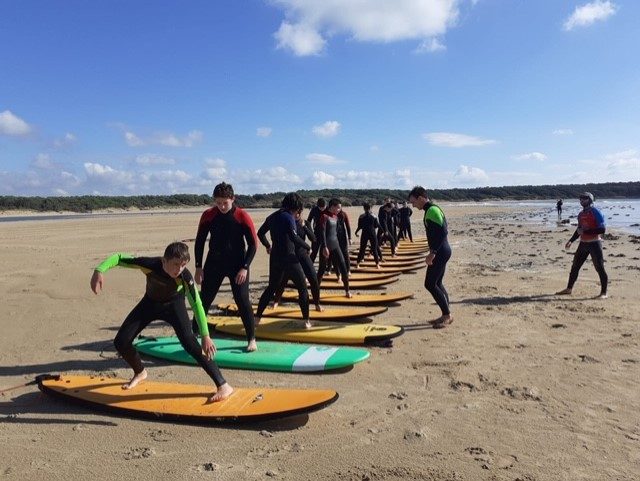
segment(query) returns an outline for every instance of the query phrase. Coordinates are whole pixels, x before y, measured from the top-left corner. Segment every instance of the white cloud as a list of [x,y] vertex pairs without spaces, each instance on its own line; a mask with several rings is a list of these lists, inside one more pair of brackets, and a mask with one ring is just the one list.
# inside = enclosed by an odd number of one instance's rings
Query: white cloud
[[421,42],[421,44],[416,48],[415,53],[421,54],[424,53],[433,53],[446,50],[446,46],[440,42],[439,38],[432,37],[434,38],[427,39]]
[[454,181],[463,184],[475,184],[484,183],[488,182],[489,178],[485,171],[479,168],[466,166],[467,165],[460,165],[456,171],[453,176]]
[[607,169],[611,174],[628,176],[626,180],[640,180],[640,152],[634,149],[630,149],[625,151],[619,152],[605,156],[605,160],[607,163]]
[[458,148],[463,147],[491,145],[497,143],[495,140],[488,139],[484,139],[477,137],[464,134],[443,132],[432,132],[421,135],[432,145]]
[[270,137],[272,133],[272,129],[269,127],[259,127],[258,129],[257,127],[256,135],[259,137],[265,138]]
[[598,21],[603,21],[616,13],[618,7],[613,2],[609,1],[595,0],[595,1],[576,7],[574,11],[571,15],[565,22],[563,26],[565,31],[570,31],[577,27],[584,27],[589,26]]
[[310,163],[330,165],[335,164],[344,163],[344,161],[337,158],[333,156],[326,154],[316,153],[313,153],[306,155],[306,158]]
[[329,174],[322,171],[314,171],[311,177],[311,181],[314,186],[331,186],[335,184],[336,178],[334,175]]
[[279,48],[288,49],[298,56],[317,55],[322,52],[326,44],[325,36],[345,35],[358,42],[391,42],[407,40],[425,40],[444,35],[448,29],[456,23],[459,14],[458,7],[460,0],[398,0],[392,1],[376,0],[272,0],[273,4],[281,6],[285,11],[286,18],[275,35]]
[[26,122],[8,110],[0,112],[0,133],[9,136],[24,136],[29,134],[32,130],[31,126]]
[[573,135],[573,133],[574,133],[572,129],[568,129],[564,128],[566,129],[557,129],[552,132],[553,135],[560,135],[558,136],[565,135]]
[[110,166],[97,163],[92,163],[88,162],[84,164],[84,169],[88,180],[106,184],[120,184],[124,185],[132,183],[134,179],[133,173],[114,169]]
[[328,138],[336,136],[339,132],[341,127],[340,123],[336,121],[328,121],[324,123],[313,127],[312,131],[317,137],[324,138]]
[[210,167],[224,167],[226,166],[226,162],[224,159],[220,158],[209,158],[205,159],[205,165],[206,165]]
[[58,139],[54,139],[53,143],[53,147],[58,149],[60,148],[64,148],[70,146],[75,143],[77,139],[75,135],[71,133],[66,133],[63,137]]
[[48,170],[54,168],[54,165],[51,159],[49,154],[43,153],[39,153],[36,157],[32,163],[32,166],[38,169],[44,170]]
[[177,162],[172,158],[156,154],[141,154],[143,155],[138,155],[135,159],[136,164],[143,166],[162,165],[173,165]]
[[147,138],[143,138],[131,131],[125,131],[124,134],[125,140],[128,145],[134,147],[138,147],[148,145],[160,145],[172,147],[184,147],[189,148],[202,141],[203,135],[201,131],[198,130],[194,130],[183,136],[179,136],[170,132],[157,132]]
[[340,171],[330,174],[323,171],[314,171],[307,182],[317,187],[330,187],[334,186],[342,188],[408,188],[412,185],[411,172],[407,169],[394,172],[380,171],[358,171],[354,170],[344,171]]
[[532,152],[530,153],[526,153],[511,157],[515,160],[522,161],[543,161],[547,160],[547,156],[543,153],[539,152]]

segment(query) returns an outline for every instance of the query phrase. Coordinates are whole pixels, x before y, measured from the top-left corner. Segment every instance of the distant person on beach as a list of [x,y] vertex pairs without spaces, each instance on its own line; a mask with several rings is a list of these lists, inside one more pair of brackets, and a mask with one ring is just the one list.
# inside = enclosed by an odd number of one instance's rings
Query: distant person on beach
[[357,228],[355,232],[356,237],[358,236],[358,232],[362,231],[362,234],[360,238],[360,246],[356,262],[356,268],[359,268],[365,256],[365,251],[368,244],[376,265],[376,268],[380,269],[380,251],[377,236],[377,231],[381,228],[378,220],[371,212],[371,205],[365,202],[363,205],[364,212],[358,219]]
[[312,240],[312,249],[310,255],[311,260],[315,262],[319,248],[320,220],[321,214],[325,211],[326,207],[326,200],[323,198],[318,198],[316,205],[311,208],[307,218],[307,222],[311,223],[311,224],[316,240],[314,243]]
[[[269,281],[259,300],[256,316],[258,324],[269,303],[285,278],[290,278],[294,283],[298,292],[298,300],[304,323],[307,328],[311,327],[309,316],[309,300],[305,274],[295,250],[301,248],[307,250],[312,249],[297,234],[296,222],[294,216],[303,209],[303,201],[299,194],[291,192],[285,195],[282,201],[280,209],[269,216],[259,229],[261,242],[265,245],[269,253]],[[272,245],[266,240],[265,233],[270,230]]]
[[[172,326],[182,346],[200,365],[211,378],[217,387],[217,392],[208,398],[208,402],[222,401],[233,393],[233,388],[226,382],[213,358],[216,349],[209,335],[206,315],[192,277],[186,266],[190,259],[188,246],[181,242],[175,242],[167,246],[162,257],[135,257],[131,255],[120,253],[113,254],[96,267],[90,282],[91,289],[96,295],[100,293],[104,284],[104,273],[116,266],[140,269],[146,276],[146,291],[143,297],[123,322],[114,340],[114,345],[122,357],[133,370],[134,374],[130,381],[122,386],[123,389],[132,389],[147,378],[147,372],[137,351],[133,346],[134,339],[148,324],[155,320],[164,320]],[[191,323],[185,304],[185,296],[193,310],[202,338],[200,345],[192,330]]]
[[413,241],[411,227],[411,223],[410,218],[412,214],[412,209],[408,206],[406,201],[403,201],[402,206],[399,210],[399,221],[400,227],[399,238],[406,240],[408,238],[412,243]]
[[580,242],[574,256],[573,262],[569,277],[567,288],[556,293],[558,295],[570,295],[577,279],[581,268],[590,254],[594,266],[599,276],[601,288],[600,293],[596,298],[603,299],[607,298],[608,276],[604,267],[604,260],[601,235],[605,233],[605,220],[600,210],[593,206],[594,200],[593,194],[586,192],[579,196],[579,200],[583,209],[578,215],[578,226],[572,237],[565,245],[565,249],[569,249],[574,241],[580,238]]
[[[255,351],[257,347],[255,337],[255,320],[249,294],[249,267],[256,253],[257,239],[254,224],[248,213],[234,204],[235,198],[233,188],[230,184],[223,182],[215,186],[213,193],[214,205],[203,213],[199,222],[195,243],[195,282],[201,285],[202,302],[205,313],[207,313],[216,296],[225,277],[229,279],[233,296],[246,333],[248,351]],[[209,237],[209,249],[204,267],[202,262],[206,238]]]
[[449,306],[449,297],[443,283],[447,263],[452,255],[452,251],[448,241],[448,227],[446,218],[441,208],[429,200],[426,189],[420,186],[416,186],[411,191],[408,198],[413,207],[424,210],[424,221],[429,248],[429,252],[426,257],[427,270],[425,280],[425,287],[432,295],[442,312],[442,316],[433,323],[433,328],[443,328],[452,323],[453,319]]
[[561,218],[562,214],[563,200],[561,199],[559,199],[556,204],[557,214],[558,214],[558,218]]
[[[332,198],[320,219],[320,263],[318,273],[318,280],[321,285],[324,274],[331,265],[336,266],[344,287],[346,297],[351,299],[352,295],[349,289],[349,276],[338,238],[338,214],[342,209],[340,200],[336,198]],[[346,262],[350,262],[347,257]]]
[[394,228],[394,221],[392,215],[392,211],[393,207],[390,201],[381,206],[378,216],[380,227],[378,231],[378,244],[381,246],[388,242],[391,250],[391,257],[396,257],[396,240],[393,232]]

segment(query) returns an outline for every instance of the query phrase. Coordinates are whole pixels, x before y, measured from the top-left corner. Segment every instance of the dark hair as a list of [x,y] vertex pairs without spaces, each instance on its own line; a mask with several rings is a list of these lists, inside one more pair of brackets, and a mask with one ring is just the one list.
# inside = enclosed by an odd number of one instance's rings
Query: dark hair
[[371,206],[370,203],[366,202],[363,203],[363,208],[366,212],[367,211],[371,210]]
[[173,242],[166,247],[163,256],[166,260],[177,259],[188,262],[190,259],[189,249],[186,243],[180,242]]
[[421,197],[428,198],[427,192],[426,189],[421,186],[415,186],[410,192],[408,196],[408,198],[412,197],[416,198]]
[[302,197],[298,194],[294,192],[291,192],[286,194],[282,200],[281,207],[286,210],[295,211],[302,210],[303,206],[303,202]]
[[341,203],[340,199],[336,198],[331,198],[328,205],[328,207],[338,206],[337,205],[341,204]]
[[391,208],[393,207],[391,203],[392,202],[388,202],[384,204],[384,208],[392,209]]
[[326,205],[326,200],[323,198],[318,198],[317,202],[317,206],[321,208],[325,207]]
[[232,185],[223,182],[215,186],[213,193],[213,197],[230,199],[234,199],[234,191]]

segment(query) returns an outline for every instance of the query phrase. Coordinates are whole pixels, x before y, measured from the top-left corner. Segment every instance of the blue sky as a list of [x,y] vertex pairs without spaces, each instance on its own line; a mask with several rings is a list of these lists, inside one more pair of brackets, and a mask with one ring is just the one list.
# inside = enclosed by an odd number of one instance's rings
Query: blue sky
[[318,188],[408,188],[417,184],[437,188],[640,180],[640,64],[636,59],[640,38],[640,2],[633,0],[594,1],[520,0],[174,0],[46,1],[21,0],[0,2],[0,195],[34,195],[211,193],[213,186],[224,179],[244,194]]

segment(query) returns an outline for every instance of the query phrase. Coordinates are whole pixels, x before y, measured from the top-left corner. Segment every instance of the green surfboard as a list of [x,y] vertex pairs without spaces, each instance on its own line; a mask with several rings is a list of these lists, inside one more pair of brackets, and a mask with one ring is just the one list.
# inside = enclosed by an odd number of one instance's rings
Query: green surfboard
[[[367,359],[370,355],[368,350],[360,348],[301,344],[267,341],[258,341],[258,351],[252,352],[246,352],[246,340],[217,338],[213,340],[216,347],[215,361],[220,367],[257,370],[287,372],[317,372],[345,368]],[[196,364],[195,360],[182,348],[176,336],[158,337],[141,337],[134,344],[135,348],[141,353],[158,358],[188,364]]]

